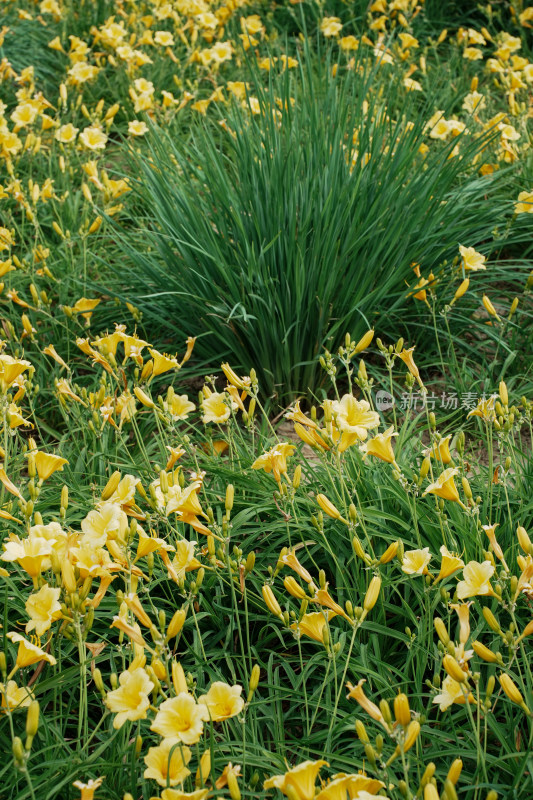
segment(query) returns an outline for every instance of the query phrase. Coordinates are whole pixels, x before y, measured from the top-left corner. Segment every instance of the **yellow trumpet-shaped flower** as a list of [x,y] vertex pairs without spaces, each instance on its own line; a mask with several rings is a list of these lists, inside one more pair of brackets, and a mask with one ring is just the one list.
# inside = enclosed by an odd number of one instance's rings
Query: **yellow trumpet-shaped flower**
[[229,399],[227,393],[218,393],[210,392],[208,395],[204,386],[204,393],[202,404],[202,421],[205,425],[210,422],[221,424],[227,421],[230,417],[231,411],[235,406],[234,402]]
[[180,365],[179,364],[176,357],[161,353],[155,349],[149,348],[149,352],[153,360],[153,365],[151,374],[151,378],[159,375],[174,369],[178,369]]
[[112,724],[115,729],[119,729],[128,720],[133,721],[146,718],[150,703],[149,694],[155,686],[144,669],[140,667],[131,671],[126,670],[120,674],[119,681],[120,686],[115,690],[107,693],[105,702],[110,711],[116,714]]
[[1,708],[4,709],[8,708],[11,712],[17,709],[27,708],[32,703],[35,698],[31,689],[23,686],[19,687],[14,680],[9,680],[6,685],[0,683]]
[[328,584],[326,583],[325,587],[317,591],[312,599],[315,602],[330,609],[335,612],[335,614],[342,616],[349,621],[351,621],[349,617],[343,609],[330,595],[328,589]]
[[289,770],[282,775],[276,775],[269,778],[264,782],[264,789],[277,788],[285,795],[300,800],[314,800],[316,779],[319,772],[322,766],[328,766],[328,762],[321,760],[315,761],[306,761]]
[[472,561],[464,566],[463,573],[464,580],[457,583],[457,595],[460,600],[475,596],[496,596],[490,583],[490,579],[493,575],[495,571],[494,565],[489,561],[480,562]]
[[174,743],[181,742],[187,745],[191,745],[198,742],[203,732],[203,722],[209,720],[209,712],[206,705],[197,703],[189,693],[183,692],[174,697],[165,700],[160,706],[153,723],[151,729],[166,739],[170,740]]
[[0,353],[0,388],[3,392],[7,391],[23,372],[30,369],[33,370],[33,366],[29,361],[22,359],[17,359],[5,353]]
[[402,571],[409,575],[419,575],[428,574],[427,566],[432,557],[428,547],[422,549],[414,550],[405,552],[402,561]]
[[435,583],[450,576],[454,572],[464,567],[464,561],[458,556],[449,552],[445,545],[441,545],[440,551],[442,556],[441,568],[439,574],[435,579]]
[[161,794],[161,798],[155,797],[150,798],[150,800],[206,800],[210,792],[210,788],[204,789],[200,789],[190,792],[188,792],[171,788],[165,788]]
[[308,571],[299,561],[295,554],[294,550],[290,550],[279,557],[280,562],[284,565],[289,567],[293,570],[308,584],[313,583],[312,575]]
[[460,502],[460,499],[456,485],[454,480],[455,476],[459,474],[459,468],[447,468],[437,479],[436,481],[427,487],[422,496],[426,496],[428,494],[433,494],[444,499],[456,502]]
[[32,536],[22,539],[12,534],[10,540],[4,543],[4,552],[0,558],[5,561],[11,562],[16,561],[27,573],[31,578],[36,578],[47,565],[48,560],[52,551],[52,543],[46,539],[38,536]]
[[7,638],[15,644],[18,644],[18,649],[15,666],[15,669],[22,668],[29,666],[40,661],[46,661],[52,665],[56,664],[56,659],[51,655],[36,645],[24,638],[21,634],[14,632],[7,632]]
[[304,614],[300,621],[292,623],[290,627],[298,636],[305,635],[318,642],[323,642],[324,630],[330,620],[336,616],[335,611],[329,610],[325,614],[323,611]]
[[385,784],[379,780],[370,778],[362,773],[356,774],[347,774],[341,773],[334,776],[316,796],[315,800],[346,800],[347,796],[356,800],[369,800],[369,798],[375,798],[375,800],[385,800],[385,796],[376,794],[380,789],[384,788]]
[[413,354],[415,347],[407,349],[403,349],[401,353],[398,354],[400,359],[404,362],[408,369],[411,375],[416,379],[420,386],[423,386],[420,376],[418,368],[414,361]]
[[460,629],[459,634],[459,640],[462,645],[466,644],[470,635],[469,609],[471,602],[469,603],[451,604],[451,609],[455,610],[458,616]]
[[499,544],[496,539],[495,534],[495,530],[499,524],[497,523],[493,525],[483,525],[482,527],[486,534],[489,540],[493,551],[496,556],[502,563],[506,569],[508,569],[503,552]]
[[230,363],[223,363],[221,366],[222,371],[230,384],[241,391],[250,389],[251,385],[251,379],[249,376],[239,377],[229,364]]
[[351,683],[346,684],[349,691],[348,698],[356,700],[359,704],[370,717],[381,724],[387,731],[389,727],[385,720],[381,711],[373,702],[368,699],[364,693],[363,684],[367,681],[364,678],[359,680],[358,684],[354,687]]
[[100,777],[96,779],[90,779],[85,783],[79,780],[77,780],[72,784],[75,788],[79,789],[81,793],[80,800],[93,800],[96,791],[102,784],[104,780],[104,777]]
[[219,721],[228,719],[240,713],[244,706],[244,701],[241,696],[242,692],[242,686],[238,685],[231,686],[221,681],[217,681],[212,683],[207,694],[203,695],[198,698],[198,703],[206,706],[210,716],[213,721]]
[[164,405],[166,409],[174,421],[183,420],[187,419],[190,413],[194,411],[197,406],[188,399],[187,395],[178,395],[174,394],[169,402]]
[[378,427],[380,421],[378,412],[370,410],[370,404],[365,400],[358,401],[353,395],[345,394],[340,401],[333,401],[331,404],[332,411],[335,416],[336,425],[346,439],[351,444],[358,440],[364,441],[367,437],[369,430]]
[[432,447],[424,451],[424,456],[433,458],[439,461],[443,464],[447,464],[451,462],[452,459],[449,448],[449,444],[452,437],[451,434],[441,440]]
[[51,453],[46,453],[42,451],[39,451],[33,454],[39,479],[43,481],[48,479],[55,471],[62,470],[65,464],[69,463],[67,459],[63,458]]
[[486,268],[485,264],[486,258],[485,256],[478,252],[472,247],[467,247],[460,245],[459,249],[461,257],[461,265],[465,271],[472,271],[485,270]]
[[433,703],[438,704],[440,711],[444,711],[453,704],[465,704],[467,700],[471,704],[476,703],[473,695],[463,688],[463,683],[457,681],[448,674],[443,680],[440,693],[433,698]]
[[187,746],[175,747],[172,740],[164,739],[158,747],[150,747],[144,759],[147,768],[144,773],[144,778],[155,780],[161,786],[165,787],[180,784],[191,774],[187,766],[191,758],[191,751]]
[[376,457],[388,463],[395,463],[395,457],[392,445],[392,438],[399,435],[394,430],[394,426],[391,426],[384,432],[373,437],[363,444],[360,449],[364,456],[371,455]]
[[477,416],[487,422],[493,422],[496,416],[494,405],[496,398],[496,394],[488,398],[482,398],[479,400],[476,408],[469,412],[468,416],[466,417]]
[[287,442],[281,442],[265,453],[257,458],[252,465],[252,469],[262,469],[268,473],[272,472],[275,479],[279,484],[281,479],[281,475],[287,473],[287,458],[293,454],[296,448],[295,446]]
[[[533,190],[529,191],[524,191],[520,192],[518,196],[517,201],[514,208],[515,214],[533,213]],[[528,11],[531,9],[527,9]]]
[[26,634],[35,629],[36,636],[42,636],[51,626],[53,622],[61,617],[61,605],[59,601],[59,597],[61,592],[61,588],[52,588],[45,584],[41,588],[38,592],[31,594],[26,602],[25,608],[31,620],[26,624]]

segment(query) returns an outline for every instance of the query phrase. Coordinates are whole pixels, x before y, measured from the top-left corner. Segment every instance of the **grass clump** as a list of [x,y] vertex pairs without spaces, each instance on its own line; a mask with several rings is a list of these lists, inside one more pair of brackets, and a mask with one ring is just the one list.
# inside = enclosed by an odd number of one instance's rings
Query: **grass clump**
[[515,235],[509,228],[512,209],[501,193],[511,177],[504,171],[483,178],[477,174],[484,152],[498,134],[493,129],[476,137],[462,134],[436,148],[425,108],[419,109],[400,81],[384,84],[381,67],[365,70],[365,62],[359,59],[350,71],[331,77],[331,65],[301,71],[296,79],[285,71],[262,90],[256,75],[246,92],[253,114],[236,103],[229,107],[220,133],[213,124],[198,125],[187,142],[155,130],[149,154],[138,161],[143,176],[136,186],[143,206],[136,218],[140,231],[132,230],[124,242],[131,262],[131,290],[141,308],[166,331],[199,336],[198,354],[208,362],[230,355],[241,368],[257,363],[262,386],[267,395],[286,398],[316,387],[319,377],[316,357],[326,342],[336,347],[347,328],[356,336],[390,316],[402,317],[408,302],[413,263],[423,264],[430,273],[456,257],[458,242],[481,242],[487,256],[502,249],[494,235],[495,221],[507,226],[506,241],[511,246]]

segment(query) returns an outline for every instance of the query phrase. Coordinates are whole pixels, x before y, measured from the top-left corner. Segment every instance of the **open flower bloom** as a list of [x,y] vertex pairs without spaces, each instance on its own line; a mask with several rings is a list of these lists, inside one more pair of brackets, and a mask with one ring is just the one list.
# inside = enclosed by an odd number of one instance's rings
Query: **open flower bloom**
[[93,547],[101,547],[105,545],[109,539],[124,538],[128,527],[128,520],[126,515],[119,505],[109,502],[100,505],[99,510],[92,510],[81,523],[81,528],[83,532],[82,545],[90,545]]
[[470,704],[475,703],[474,697],[463,684],[455,680],[451,676],[447,675],[443,680],[440,693],[433,698],[433,703],[438,704],[440,711],[444,711],[453,704],[465,704],[467,697]]
[[269,778],[264,782],[264,789],[277,788],[284,794],[288,795],[287,789],[292,789],[292,797],[296,796],[300,800],[313,800],[315,795],[315,785],[317,776],[322,766],[328,766],[327,762],[323,760],[306,761],[289,770],[284,775],[276,775]]
[[241,696],[242,692],[242,686],[238,685],[231,686],[223,682],[217,681],[212,683],[207,693],[198,699],[198,704],[204,704],[207,708],[210,716],[213,721],[220,721],[235,716],[241,712],[244,706],[244,701]]
[[[191,758],[191,752],[189,748],[184,746],[176,746],[170,739],[164,739],[158,747],[150,747],[144,759],[147,768],[144,773],[144,778],[157,781],[162,787],[180,785],[191,774],[187,766]],[[172,748],[174,748],[171,756],[170,755]]]
[[6,709],[7,706],[11,712],[17,709],[28,707],[35,698],[32,690],[24,686],[18,687],[14,680],[9,680],[6,686],[0,682],[1,709]]
[[191,792],[187,792],[170,788],[165,788],[161,794],[161,798],[155,797],[150,798],[150,800],[206,800],[210,792],[210,788],[204,789],[200,789]]
[[173,743],[180,742],[190,745],[197,743],[203,732],[203,722],[209,720],[209,712],[205,704],[197,704],[194,698],[186,692],[182,692],[176,696],[165,700],[160,706],[151,729],[166,739],[170,739]]
[[402,571],[409,575],[419,575],[428,574],[427,565],[432,557],[428,547],[422,549],[414,550],[405,552],[402,562]]
[[25,628],[26,634],[35,629],[36,636],[41,636],[50,628],[52,623],[61,617],[61,605],[59,601],[59,597],[61,592],[61,588],[52,588],[45,584],[39,591],[29,596],[26,602],[25,607],[30,619]]
[[203,398],[201,405],[203,414],[202,421],[205,425],[210,422],[221,424],[225,423],[229,418],[232,410],[235,410],[237,407],[235,403],[227,393],[219,393],[213,392],[205,385],[202,390]]
[[379,707],[369,700],[364,693],[363,684],[367,681],[364,678],[359,680],[358,684],[354,687],[351,683],[347,683],[347,687],[349,691],[348,698],[356,700],[359,704],[370,717],[384,726],[386,730],[388,730],[388,726]]
[[290,551],[280,556],[280,562],[294,570],[307,584],[314,583],[311,575],[308,571],[299,561],[293,549]]
[[272,472],[275,479],[279,484],[281,479],[281,475],[287,473],[287,458],[293,454],[296,448],[295,446],[287,442],[281,442],[265,453],[257,458],[252,465],[252,469],[262,469],[268,473]]
[[415,347],[413,347],[406,350],[405,348],[398,355],[400,359],[404,362],[408,369],[410,373],[417,381],[421,386],[422,384],[418,368],[414,361],[413,354]]
[[335,614],[342,616],[350,622],[351,622],[350,618],[344,610],[330,595],[328,589],[328,585],[326,582],[325,588],[317,590],[312,600],[317,603],[330,609],[335,612]]
[[454,477],[459,474],[459,468],[447,468],[437,479],[436,481],[427,487],[422,496],[426,496],[428,494],[434,494],[441,498],[457,502],[460,500],[457,488],[454,481]]
[[336,613],[328,610],[327,615],[323,612],[317,612],[305,614],[302,619],[291,624],[290,628],[300,636],[306,635],[318,642],[322,642],[324,628],[331,619],[336,616]]
[[[460,628],[459,637],[461,645],[464,645],[468,640],[470,633],[469,608],[472,602],[467,603],[451,604],[451,609],[455,610],[458,616]],[[456,656],[456,660],[460,660]],[[460,655],[464,658],[464,655]]]
[[24,371],[30,368],[33,369],[32,365],[29,361],[21,359],[16,359],[9,355],[4,353],[0,353],[0,389],[4,392],[8,390],[11,386]]
[[364,441],[367,438],[368,430],[378,427],[380,420],[378,413],[370,410],[370,404],[365,400],[358,401],[353,395],[345,394],[340,401],[333,401],[331,405],[337,427],[342,434],[341,439],[345,438],[348,446],[358,440]]
[[478,416],[486,422],[490,422],[494,421],[496,414],[494,408],[494,404],[496,399],[496,395],[486,398],[482,398],[479,400],[476,408],[469,412],[467,416],[468,418],[472,416]]
[[80,800],[93,800],[95,792],[103,783],[104,777],[100,777],[96,779],[89,779],[87,783],[82,783],[84,782],[78,780],[72,783],[74,787],[80,790],[81,794]]
[[178,395],[174,394],[169,402],[164,405],[166,409],[174,421],[183,420],[187,419],[190,413],[195,410],[196,406],[188,399],[187,395]]
[[379,780],[370,778],[362,773],[356,774],[350,774],[340,773],[332,777],[332,778],[320,792],[316,796],[315,800],[346,800],[347,795],[352,800],[366,800],[367,797],[373,797],[377,800],[384,800],[384,796],[375,794],[381,789],[385,787],[385,784]]
[[459,249],[461,256],[461,264],[465,271],[470,271],[485,270],[486,268],[485,264],[486,258],[485,256],[478,252],[472,247],[467,247],[460,245]]
[[449,552],[445,545],[441,545],[440,551],[442,556],[441,568],[439,574],[435,579],[435,583],[450,576],[455,571],[464,567],[464,561],[458,556]]
[[55,471],[63,469],[64,464],[68,464],[68,460],[60,457],[54,454],[39,451],[33,454],[39,479],[43,481],[48,479]]
[[497,523],[493,525],[483,525],[482,527],[488,537],[493,551],[498,559],[502,562],[506,569],[508,569],[503,552],[499,544],[496,539],[495,534],[495,529],[500,525]]
[[149,694],[155,686],[143,668],[138,668],[131,671],[126,670],[120,674],[119,681],[120,687],[113,691],[108,692],[105,702],[110,711],[116,714],[113,723],[113,728],[118,729],[128,720],[133,721],[146,718],[146,713],[150,705]]
[[529,191],[524,191],[520,192],[518,196],[517,201],[514,208],[515,214],[533,213],[533,190]]
[[15,644],[19,644],[16,660],[15,668],[22,668],[31,665],[40,661],[46,661],[52,665],[56,664],[56,659],[51,655],[36,645],[24,638],[21,634],[14,632],[8,632],[6,637]]
[[490,579],[493,575],[495,571],[495,567],[488,560],[481,563],[474,561],[469,562],[463,569],[463,574],[464,580],[459,582],[457,586],[457,595],[460,600],[475,596],[496,596],[494,591],[490,583]]
[[388,463],[395,463],[395,457],[392,445],[392,437],[398,436],[398,432],[394,432],[394,426],[391,426],[384,432],[375,436],[362,445],[360,449],[364,456],[372,455]]
[[452,460],[449,448],[449,443],[452,437],[451,434],[441,440],[432,447],[424,451],[424,456],[433,458],[439,461],[443,464],[448,464]]
[[42,570],[47,568],[49,563],[49,557],[52,551],[52,544],[46,539],[36,536],[29,536],[21,540],[18,536],[12,534],[10,540],[4,543],[4,551],[0,559],[7,561],[16,561],[27,573],[30,577],[35,578],[40,574]]

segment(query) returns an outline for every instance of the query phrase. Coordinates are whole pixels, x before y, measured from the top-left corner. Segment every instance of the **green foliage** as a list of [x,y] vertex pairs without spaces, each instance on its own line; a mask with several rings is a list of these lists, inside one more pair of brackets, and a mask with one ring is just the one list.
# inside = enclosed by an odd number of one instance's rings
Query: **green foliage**
[[[327,341],[334,347],[347,328],[356,338],[370,327],[387,325],[387,316],[404,314],[411,263],[419,262],[429,271],[455,256],[458,242],[483,243],[488,256],[500,247],[491,234],[498,223],[503,227],[511,209],[501,195],[510,178],[504,171],[491,178],[474,176],[472,168],[494,133],[471,139],[462,137],[423,156],[419,151],[425,142],[424,113],[395,80],[386,88],[378,68],[362,74],[357,67],[332,79],[330,63],[292,79],[288,72],[273,78],[264,92],[254,72],[251,91],[261,111],[252,117],[235,104],[227,113],[225,123],[231,132],[218,132],[213,124],[197,125],[187,141],[154,129],[149,155],[138,159],[143,177],[135,186],[144,208],[125,234],[117,231],[131,262],[127,289],[159,329],[180,338],[189,333],[199,336],[198,351],[208,362],[228,356],[239,367],[257,366],[265,394],[289,397],[318,386],[316,355]],[[448,158],[458,142],[461,156]]]

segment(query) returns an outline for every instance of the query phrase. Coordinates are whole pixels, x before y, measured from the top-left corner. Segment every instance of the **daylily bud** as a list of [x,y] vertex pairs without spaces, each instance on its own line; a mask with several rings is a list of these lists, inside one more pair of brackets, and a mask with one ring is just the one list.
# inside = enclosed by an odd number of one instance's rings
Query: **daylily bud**
[[228,484],[226,489],[225,504],[225,508],[229,520],[230,513],[233,507],[234,499],[234,487],[232,484]]
[[404,752],[406,752],[413,746],[417,739],[419,735],[420,731],[420,723],[414,719],[409,725],[404,742]]
[[467,291],[469,286],[470,281],[467,277],[460,285],[456,291],[453,299],[452,304],[457,300],[461,298]]
[[270,586],[264,585],[262,588],[262,593],[264,601],[267,607],[274,615],[283,620],[283,615],[279,604]]
[[325,513],[333,519],[341,519],[341,513],[327,497],[323,494],[317,494],[317,497],[316,497],[318,504],[323,511]]
[[458,782],[463,766],[463,761],[459,758],[454,760],[448,772],[447,779],[454,785]]
[[486,622],[493,631],[500,634],[501,629],[499,624],[497,620],[491,610],[486,606],[484,606],[482,612]]
[[136,385],[133,390],[135,395],[141,404],[149,408],[155,408],[155,403],[143,389]]
[[505,407],[508,405],[508,393],[506,385],[504,381],[501,381],[499,385],[499,394],[501,401]]
[[33,739],[37,733],[39,724],[39,714],[40,710],[38,701],[34,699],[30,704],[28,708],[26,723],[26,734],[28,738]]
[[434,619],[434,625],[438,636],[443,645],[447,646],[450,641],[449,635],[445,625],[443,621],[439,616]]
[[101,499],[104,501],[108,500],[115,492],[121,479],[121,471],[115,471],[110,477],[107,483],[102,492]]
[[506,673],[502,673],[497,677],[503,690],[510,700],[518,705],[522,705],[524,702],[523,696],[514,682]]
[[477,655],[485,661],[489,663],[496,663],[500,660],[497,655],[479,641],[474,641],[472,644],[472,648]]
[[368,612],[373,608],[377,601],[379,596],[381,585],[381,578],[378,576],[374,576],[371,581],[368,588],[364,599],[363,606],[364,610]]
[[447,673],[451,677],[457,682],[462,683],[467,680],[467,675],[462,669],[459,664],[453,656],[446,654],[443,659],[443,667]]
[[397,552],[399,545],[399,540],[391,544],[385,551],[380,558],[380,563],[383,564],[389,563],[395,556]]
[[488,297],[487,295],[483,295],[482,302],[489,315],[493,316],[499,319],[499,317],[492,303]]
[[293,576],[287,576],[284,580],[284,585],[288,593],[292,596],[296,598],[301,600],[306,599],[307,596],[305,591],[295,579]]
[[368,330],[361,339],[360,339],[355,348],[355,354],[358,354],[368,348],[372,341],[374,336],[374,330]]
[[259,665],[255,664],[252,669],[250,677],[249,686],[249,695],[253,694],[257,689],[260,677],[260,669]]
[[408,726],[411,721],[411,717],[408,699],[404,693],[399,693],[394,699],[394,710],[396,721],[405,728]]
[[532,544],[526,530],[523,526],[519,526],[517,530],[517,534],[519,543],[523,551],[527,554],[531,553],[532,548]]
[[178,609],[174,614],[168,626],[166,636],[166,641],[169,641],[180,633],[184,625],[186,618],[186,611],[183,609]]
[[370,741],[363,722],[357,718],[355,725],[356,732],[360,741],[364,744],[368,744]]

